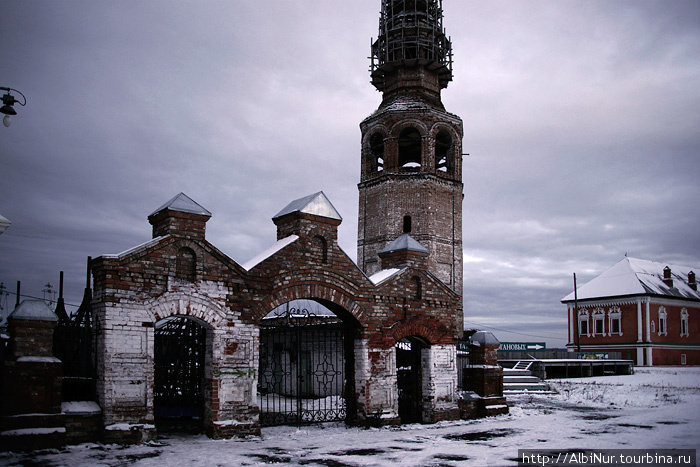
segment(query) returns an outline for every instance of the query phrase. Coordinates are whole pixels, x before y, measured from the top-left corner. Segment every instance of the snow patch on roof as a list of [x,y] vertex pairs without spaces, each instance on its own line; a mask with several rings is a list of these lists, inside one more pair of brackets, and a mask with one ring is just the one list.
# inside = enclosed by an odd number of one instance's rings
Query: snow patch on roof
[[385,269],[377,272],[369,277],[369,280],[375,285],[377,285],[384,281],[393,276],[397,273],[403,269],[401,268],[388,268],[390,269]]
[[290,244],[299,239],[298,235],[291,235],[278,241],[270,247],[249,260],[245,263],[241,265],[246,271],[249,271],[263,261]]
[[[577,293],[579,300],[607,297],[633,295],[653,294],[679,298],[685,298],[700,300],[700,294],[688,285],[688,273],[693,269],[685,266],[673,265],[626,257],[625,258],[595,278],[578,288]],[[673,282],[673,287],[669,287],[664,281],[664,269],[667,265],[671,269]],[[574,291],[562,299],[564,303],[575,299]]]
[[145,249],[151,246],[156,244],[160,241],[168,237],[168,235],[156,237],[143,243],[126,250],[120,253],[116,254],[110,254],[102,255],[103,258],[120,258],[140,250]]
[[42,300],[27,299],[22,301],[13,311],[8,318],[14,319],[29,320],[58,321],[57,317],[47,304]]

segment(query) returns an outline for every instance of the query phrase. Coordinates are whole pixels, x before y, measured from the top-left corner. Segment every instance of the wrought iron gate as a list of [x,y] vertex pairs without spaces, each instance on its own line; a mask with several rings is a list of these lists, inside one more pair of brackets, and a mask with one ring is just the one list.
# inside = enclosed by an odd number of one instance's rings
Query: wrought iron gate
[[63,275],[61,272],[61,294],[55,310],[58,320],[53,337],[53,350],[54,356],[60,359],[63,365],[62,390],[62,401],[87,401],[96,400],[93,331],[94,333],[94,319],[91,307],[91,291],[88,284],[85,291],[82,303],[74,315],[67,315],[62,296]]
[[204,393],[203,389],[206,345],[206,329],[192,319],[183,317],[171,317],[156,325],[154,340],[154,416],[161,421],[176,420],[193,422],[200,425],[203,413]]
[[260,367],[258,383],[258,399],[260,410],[260,423],[264,426],[310,423],[345,420],[347,412],[344,390],[345,380],[344,330],[342,321],[330,313],[287,307],[263,319],[260,332]]

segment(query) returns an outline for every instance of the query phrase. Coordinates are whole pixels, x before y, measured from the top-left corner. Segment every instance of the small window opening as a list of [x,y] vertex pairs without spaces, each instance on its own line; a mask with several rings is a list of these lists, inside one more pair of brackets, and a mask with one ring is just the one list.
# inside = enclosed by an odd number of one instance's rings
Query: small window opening
[[579,334],[582,335],[588,335],[588,321],[586,320],[581,320],[580,323],[580,330]]
[[379,133],[376,133],[371,136],[370,141],[370,150],[372,158],[373,171],[379,172],[384,170],[384,139],[383,135]]
[[410,215],[406,215],[403,219],[403,233],[407,234],[412,232],[412,219]]
[[399,148],[399,167],[415,170],[421,167],[421,150],[422,140],[419,132],[416,128],[410,127],[401,131],[398,142]]
[[417,276],[412,277],[412,279],[414,287],[414,297],[417,301],[422,299],[422,286],[420,278]]
[[319,235],[318,235],[313,238],[315,238],[317,247],[320,249],[321,257],[321,259],[323,263],[327,263],[328,257],[328,250],[327,243],[326,239]]
[[183,247],[178,252],[176,262],[176,277],[185,281],[194,282],[196,275],[196,257],[194,252],[191,248]]
[[452,156],[452,137],[445,131],[441,131],[436,135],[435,152],[436,171],[448,172],[451,168]]
[[620,322],[619,318],[613,318],[611,321],[611,332],[614,334],[619,334],[620,332]]

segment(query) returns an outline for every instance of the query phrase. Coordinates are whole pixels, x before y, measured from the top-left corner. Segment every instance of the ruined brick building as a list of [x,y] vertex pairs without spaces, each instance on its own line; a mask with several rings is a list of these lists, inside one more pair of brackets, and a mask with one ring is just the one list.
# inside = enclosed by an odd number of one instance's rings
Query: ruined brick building
[[211,213],[181,192],[147,217],[153,228],[153,239],[117,255],[103,255],[93,260],[93,307],[96,317],[97,392],[107,432],[138,428],[147,434],[159,419],[188,417],[201,422],[203,430],[215,437],[260,433],[261,425],[340,419],[352,423],[375,425],[457,419],[460,415],[455,345],[462,334],[462,121],[445,110],[439,95],[452,79],[452,48],[443,28],[440,0],[383,0],[378,38],[372,45],[371,83],[384,94],[379,108],[360,124],[362,137],[357,264],[338,246],[338,228],[343,219],[322,191],[291,202],[272,218],[277,228],[277,242],[245,264],[239,264],[210,243],[204,234]]

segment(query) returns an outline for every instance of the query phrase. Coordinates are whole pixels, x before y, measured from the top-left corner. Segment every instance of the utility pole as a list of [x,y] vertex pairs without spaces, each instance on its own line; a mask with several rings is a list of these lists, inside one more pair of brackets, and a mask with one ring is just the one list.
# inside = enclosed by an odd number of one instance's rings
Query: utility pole
[[575,297],[574,304],[574,325],[575,323],[574,330],[574,337],[577,349],[577,353],[581,353],[580,342],[580,338],[578,318],[578,309],[577,288],[576,273],[573,273],[574,287],[574,293]]

